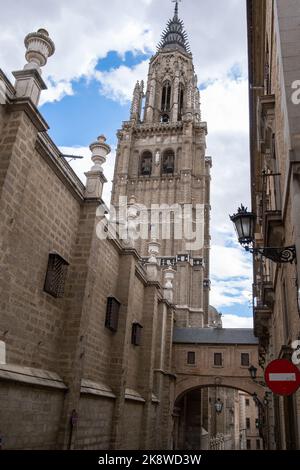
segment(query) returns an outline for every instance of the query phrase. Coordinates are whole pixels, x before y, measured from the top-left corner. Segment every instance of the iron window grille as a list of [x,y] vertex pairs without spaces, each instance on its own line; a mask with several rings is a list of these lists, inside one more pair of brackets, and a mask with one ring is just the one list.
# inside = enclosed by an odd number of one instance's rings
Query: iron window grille
[[44,291],[49,294],[56,298],[61,298],[64,294],[64,289],[67,272],[68,265],[70,264],[57,253],[50,253],[49,255],[46,276],[44,286]]
[[138,323],[136,322],[132,324],[132,330],[131,343],[136,346],[139,346],[141,343],[142,328],[144,327]]
[[195,365],[195,352],[191,351],[190,350],[187,354],[187,364],[191,365]]
[[113,297],[108,297],[107,300],[106,316],[105,321],[105,327],[114,332],[116,332],[118,328],[118,324],[119,316],[120,305],[121,305],[119,301]]

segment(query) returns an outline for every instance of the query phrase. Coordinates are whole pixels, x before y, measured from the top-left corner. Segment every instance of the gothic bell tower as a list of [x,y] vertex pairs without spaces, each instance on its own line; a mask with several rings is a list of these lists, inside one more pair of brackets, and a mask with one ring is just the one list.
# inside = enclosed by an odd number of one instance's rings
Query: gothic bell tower
[[[155,55],[150,60],[146,92],[143,82],[137,82],[134,90],[129,121],[123,123],[122,129],[118,131],[118,141],[112,195],[112,205],[119,209],[121,200],[133,201],[150,215],[153,206],[161,208],[158,226],[168,219],[170,223],[170,230],[167,234],[153,229],[153,222],[149,222],[147,236],[136,240],[134,247],[147,263],[149,241],[155,239],[159,244],[158,258],[162,272],[168,266],[174,267],[174,301],[177,326],[185,327],[192,326],[204,327],[208,321],[209,289],[209,260],[210,178],[211,158],[205,156],[207,127],[206,123],[201,121],[200,98],[192,57],[183,23],[178,14],[178,2],[176,2],[173,18],[168,21]],[[203,242],[193,244],[188,242],[184,236],[176,237],[176,228],[182,223],[185,207],[191,208],[192,226],[202,230]]]

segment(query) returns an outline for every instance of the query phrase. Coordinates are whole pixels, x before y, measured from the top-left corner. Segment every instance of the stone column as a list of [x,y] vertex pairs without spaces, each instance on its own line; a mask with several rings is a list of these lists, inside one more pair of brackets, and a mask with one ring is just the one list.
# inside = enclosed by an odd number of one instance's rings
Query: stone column
[[177,122],[178,118],[178,102],[179,82],[179,71],[177,70],[175,74],[174,84],[173,91],[173,100],[172,115],[171,122]]
[[150,83],[149,89],[148,102],[146,114],[146,122],[153,122],[154,114],[155,101],[156,89],[156,79],[155,72],[153,72]]

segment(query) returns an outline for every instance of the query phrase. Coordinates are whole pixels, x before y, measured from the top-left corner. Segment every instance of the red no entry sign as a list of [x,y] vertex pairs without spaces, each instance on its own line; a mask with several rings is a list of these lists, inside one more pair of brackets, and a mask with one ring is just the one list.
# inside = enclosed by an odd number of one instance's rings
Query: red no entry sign
[[296,365],[289,361],[285,359],[279,359],[273,361],[269,363],[265,371],[265,380],[267,385],[273,393],[280,395],[290,395],[296,392],[296,391],[300,385],[300,373]]

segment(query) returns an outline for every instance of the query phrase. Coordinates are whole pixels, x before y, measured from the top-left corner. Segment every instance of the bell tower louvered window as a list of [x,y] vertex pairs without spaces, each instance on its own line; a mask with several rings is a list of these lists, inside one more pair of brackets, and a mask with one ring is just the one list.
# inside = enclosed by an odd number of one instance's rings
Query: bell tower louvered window
[[146,151],[142,153],[141,159],[140,170],[140,174],[144,176],[150,176],[152,172],[152,154],[150,151]]
[[169,149],[170,150],[166,150],[163,155],[162,168],[162,174],[173,174],[174,172],[175,155],[173,150]]

